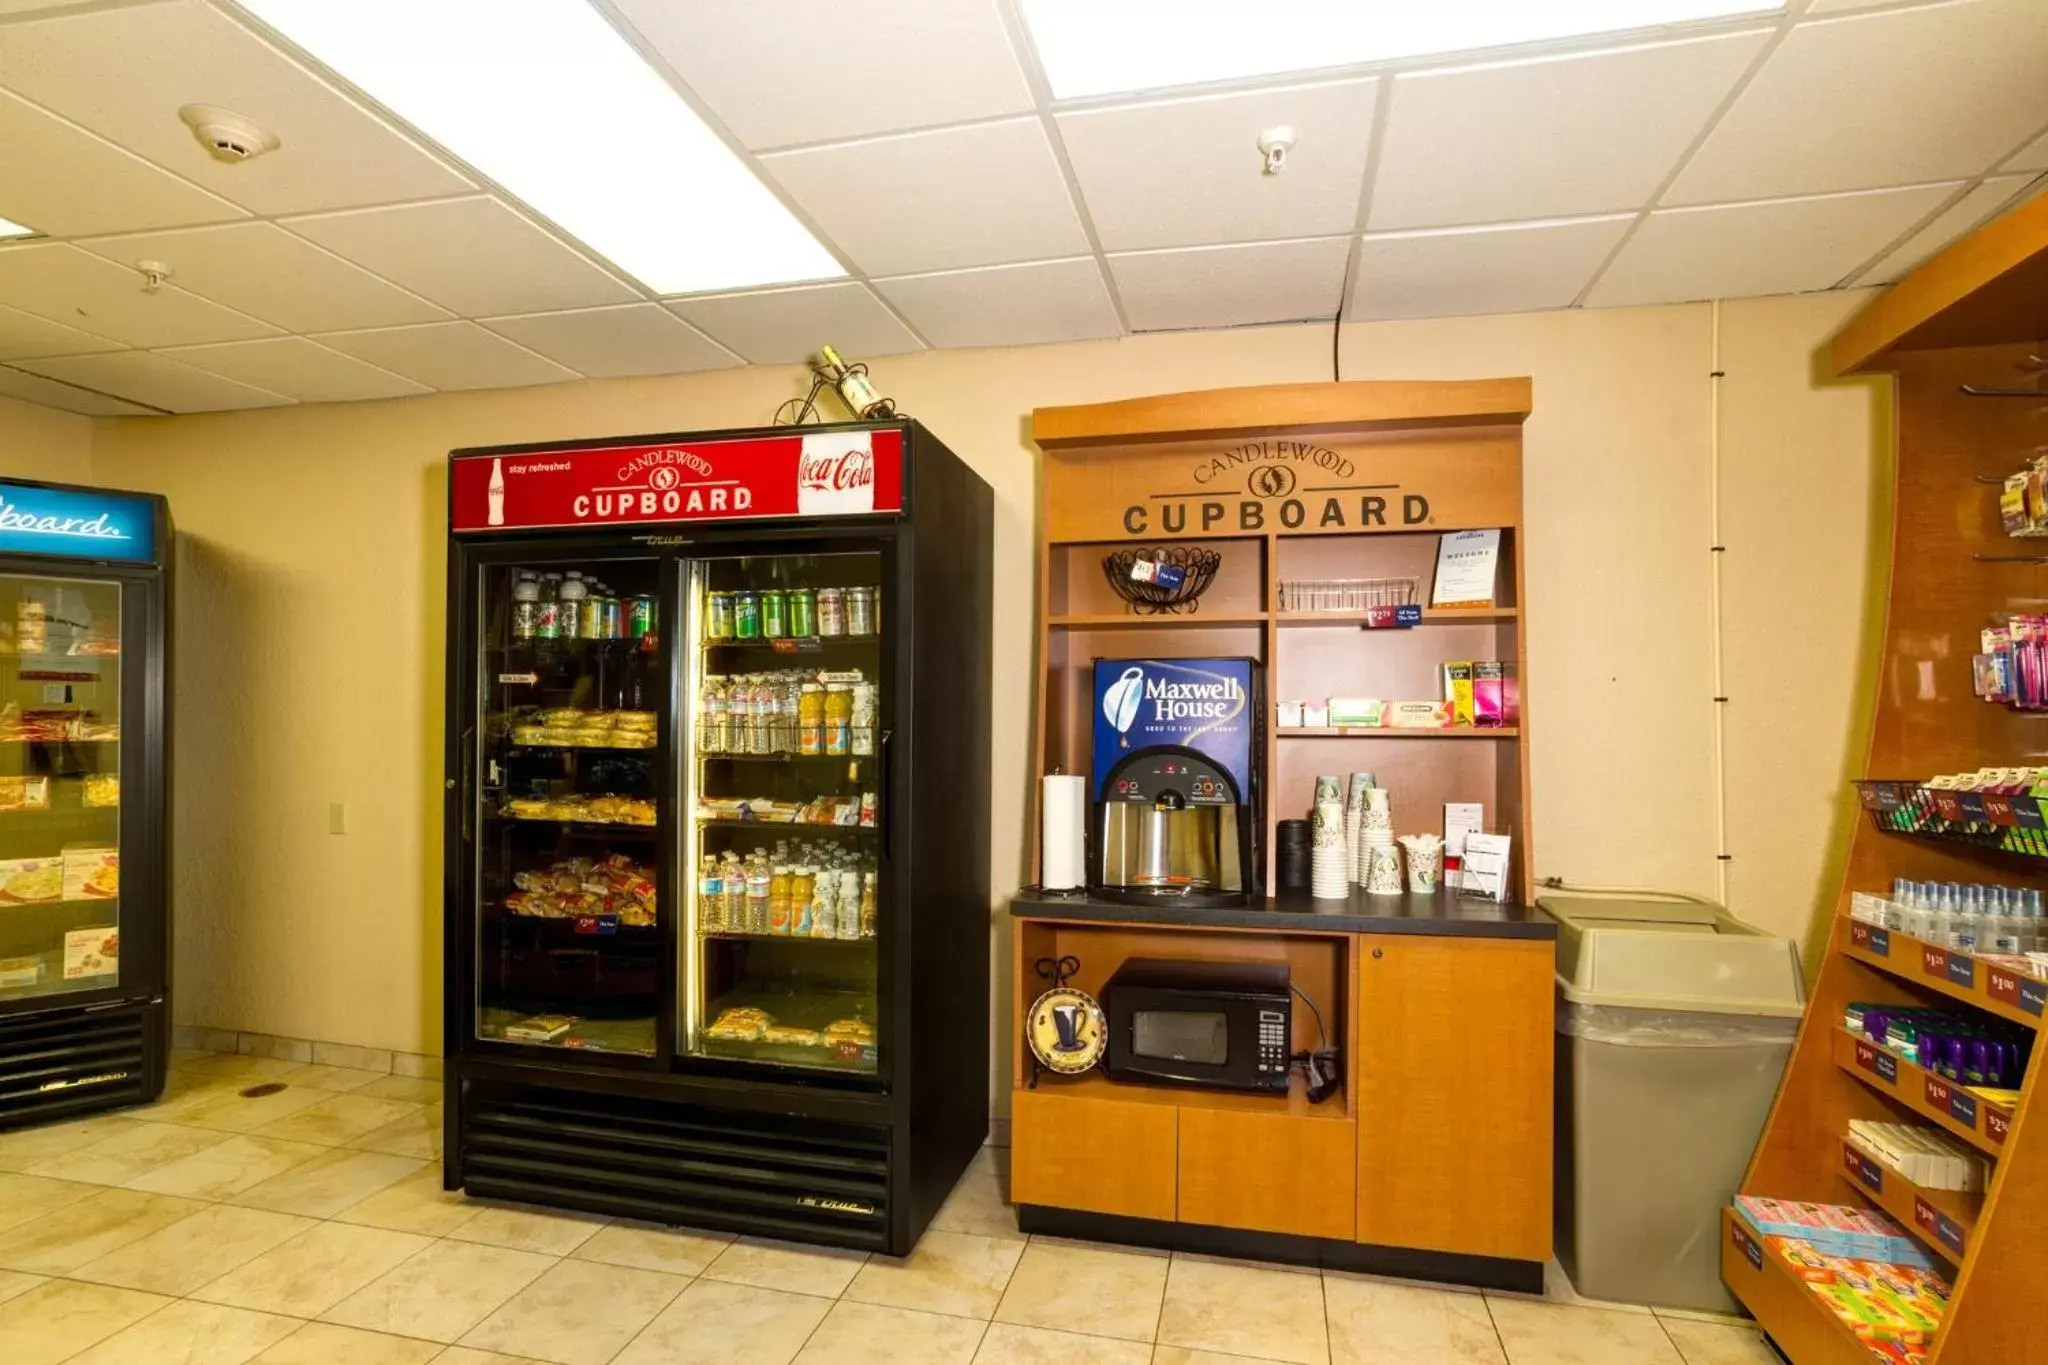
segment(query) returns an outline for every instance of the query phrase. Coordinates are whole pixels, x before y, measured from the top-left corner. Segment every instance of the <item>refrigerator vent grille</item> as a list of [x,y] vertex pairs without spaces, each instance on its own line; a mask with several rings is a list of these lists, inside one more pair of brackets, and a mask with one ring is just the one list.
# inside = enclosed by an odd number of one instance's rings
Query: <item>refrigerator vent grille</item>
[[888,1129],[881,1127],[752,1114],[685,1104],[527,1087],[503,1096],[474,1085],[464,1099],[463,1181],[471,1195],[558,1205],[644,1220],[677,1222],[719,1230],[875,1249],[886,1245],[888,1224]]
[[148,1100],[147,1042],[143,1009],[72,1010],[0,1020],[0,1128],[51,1121],[80,1111]]

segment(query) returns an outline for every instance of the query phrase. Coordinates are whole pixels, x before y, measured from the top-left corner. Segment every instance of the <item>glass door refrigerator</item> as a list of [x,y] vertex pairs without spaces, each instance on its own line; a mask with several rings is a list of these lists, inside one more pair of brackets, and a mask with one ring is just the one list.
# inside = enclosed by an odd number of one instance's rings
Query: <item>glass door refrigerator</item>
[[151,1101],[163,1090],[168,1057],[168,919],[166,867],[167,631],[171,526],[166,502],[152,495],[12,481],[0,483],[0,1130]]
[[992,492],[920,424],[907,420],[463,450],[451,455],[446,862],[446,1184],[482,1195],[900,1254],[908,1252],[987,1133],[989,1090],[989,737]]

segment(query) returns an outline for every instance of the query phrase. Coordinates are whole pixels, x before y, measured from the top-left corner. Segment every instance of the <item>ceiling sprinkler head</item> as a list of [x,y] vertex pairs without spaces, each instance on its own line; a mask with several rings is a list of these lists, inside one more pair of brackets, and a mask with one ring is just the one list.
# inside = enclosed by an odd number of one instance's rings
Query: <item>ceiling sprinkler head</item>
[[174,272],[171,266],[161,261],[144,259],[136,261],[134,266],[144,278],[144,292],[153,294],[159,291],[163,284],[171,278]]
[[278,148],[281,142],[276,135],[242,115],[222,107],[200,104],[182,106],[178,113],[201,144],[216,159],[233,165],[248,161]]
[[1267,129],[1260,135],[1257,145],[1263,159],[1262,174],[1269,176],[1279,175],[1284,169],[1287,155],[1296,143],[1295,130],[1290,126],[1281,125]]

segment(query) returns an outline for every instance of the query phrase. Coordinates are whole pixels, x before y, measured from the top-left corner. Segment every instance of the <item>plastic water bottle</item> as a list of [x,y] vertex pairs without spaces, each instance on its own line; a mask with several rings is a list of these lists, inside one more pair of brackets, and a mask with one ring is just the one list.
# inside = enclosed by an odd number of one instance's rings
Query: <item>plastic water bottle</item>
[[1895,878],[1891,896],[1886,905],[1884,918],[1885,926],[1893,932],[1906,932],[1911,902],[1914,892],[1914,885],[1908,878]]
[[1976,952],[1982,917],[1982,888],[1974,884],[1962,888],[1956,914],[1951,924],[1948,945],[1952,950],[1970,953]]
[[2041,890],[2029,888],[2021,893],[2021,909],[2026,921],[2022,932],[2027,951],[2048,951],[2048,923],[2044,923]]
[[1912,884],[1907,922],[1907,932],[1914,937],[1929,942],[1935,941],[1939,888],[1933,881]]

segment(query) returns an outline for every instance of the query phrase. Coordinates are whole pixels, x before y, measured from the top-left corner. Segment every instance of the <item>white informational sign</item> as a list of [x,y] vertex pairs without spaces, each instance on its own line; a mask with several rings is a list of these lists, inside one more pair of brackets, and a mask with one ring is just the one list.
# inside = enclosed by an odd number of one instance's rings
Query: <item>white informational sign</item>
[[1498,529],[1451,532],[1441,535],[1431,601],[1432,607],[1473,606],[1490,606],[1494,604],[1501,533]]
[[1462,894],[1498,901],[1506,900],[1511,843],[1511,836],[1473,832],[1466,835],[1460,889]]

